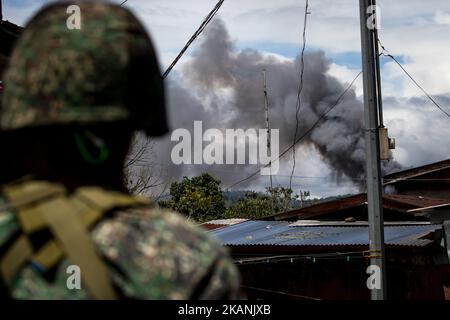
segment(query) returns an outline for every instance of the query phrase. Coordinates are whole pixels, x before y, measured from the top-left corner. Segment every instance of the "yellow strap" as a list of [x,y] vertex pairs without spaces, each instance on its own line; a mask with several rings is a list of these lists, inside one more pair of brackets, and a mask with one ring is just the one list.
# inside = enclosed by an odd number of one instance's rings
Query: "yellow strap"
[[23,208],[18,210],[18,218],[21,225],[22,229],[25,234],[19,237],[7,251],[0,261],[0,276],[8,282],[14,276],[24,263],[31,259],[33,253],[33,249],[29,240],[26,236],[26,233],[30,233],[42,227],[43,223],[39,213],[35,215],[36,212],[30,206],[36,202],[41,201],[50,197],[60,195],[65,193],[64,188],[60,185],[48,182],[34,181],[26,181],[28,182],[19,183],[7,186],[3,190],[4,194],[8,199],[8,205],[0,207],[0,211],[16,208]]
[[29,181],[21,183],[5,187],[3,191],[8,200],[8,204],[4,207],[0,208],[0,212],[9,209],[15,209],[17,212],[17,216],[23,232],[29,234],[34,232],[46,226],[39,212],[36,212],[33,204],[44,201],[49,198],[65,194],[65,189],[62,185],[44,181]]
[[51,197],[60,195],[66,193],[64,186],[59,184],[50,182],[42,181],[30,181],[5,187],[3,190],[4,195],[8,198],[8,209],[1,208],[0,212],[9,209],[15,209],[38,202]]
[[29,241],[26,236],[21,236],[9,249],[3,257],[0,262],[0,268],[1,278],[9,281],[16,273],[23,264],[31,257],[32,253],[32,247]]
[[[64,255],[67,245],[73,244],[81,249],[83,245],[72,239],[64,245],[53,240],[48,241],[38,252],[33,255],[32,247],[29,241],[25,236],[48,226],[52,229],[56,237],[60,240],[57,234],[48,223],[48,217],[44,217],[45,207],[49,203],[53,202],[52,198],[58,197],[58,201],[66,192],[63,186],[55,183],[40,181],[28,181],[23,183],[11,185],[4,189],[5,194],[10,200],[9,208],[16,208],[19,222],[25,235],[17,240],[1,261],[2,272],[10,276],[14,275],[26,260],[31,259],[46,270],[55,265]],[[123,193],[105,190],[99,187],[82,187],[69,199],[64,198],[66,208],[59,211],[65,216],[67,207],[70,207],[70,214],[77,219],[78,229],[76,236],[80,235],[80,229],[85,235],[81,238],[86,238],[86,231],[102,218],[105,212],[115,208],[137,205],[150,205],[151,203],[148,199],[131,196]],[[97,286],[95,280],[85,280],[89,289],[95,297],[96,293],[108,293],[105,299],[111,296],[112,289],[105,289],[105,285]],[[95,269],[91,269],[85,258],[81,260],[87,267],[89,275],[104,270],[102,261],[97,257],[93,263]],[[79,248],[75,255],[75,259],[83,258]],[[69,229],[70,224],[65,224],[62,230]],[[109,279],[102,279],[102,283],[109,283]],[[95,255],[95,249],[92,248],[90,255]],[[91,242],[89,236],[84,242]],[[97,279],[93,275],[87,276],[93,279]],[[40,206],[38,202],[44,202]],[[71,259],[67,251],[67,256]],[[100,269],[97,264],[101,264]]]
[[82,187],[76,191],[74,196],[84,202],[89,203],[104,212],[108,211],[112,209],[120,207],[124,207],[136,205],[150,205],[151,201],[146,198],[128,195],[120,192],[112,191],[105,190],[99,187]]
[[[108,191],[95,187],[83,187],[76,192],[74,196],[71,197],[70,202],[72,207],[76,212],[81,221],[82,225],[88,230],[103,217],[104,213],[116,207],[121,207],[145,204],[150,204],[150,200],[135,197],[121,193]],[[44,270],[48,270],[56,264],[63,255],[63,249],[57,243],[50,241],[35,254],[32,260],[40,265]],[[43,218],[40,209],[36,208],[31,208],[26,210],[22,210],[19,215],[23,220],[22,225],[29,231],[33,231],[46,225],[46,221]]]
[[60,246],[54,240],[50,240],[32,257],[32,261],[36,263],[45,270],[47,270],[58,263],[63,257],[63,252]]
[[16,215],[20,224],[22,231],[26,234],[30,234],[39,230],[45,227],[45,221],[42,217],[39,211],[34,207],[29,207],[18,209]]
[[108,300],[117,298],[116,296],[108,274],[108,271],[101,260],[98,256],[89,234],[86,231],[70,202],[66,198],[60,197],[44,203],[39,206],[42,215],[55,236],[60,243],[69,260],[76,265],[80,267],[82,278],[88,291],[94,299],[103,299]]

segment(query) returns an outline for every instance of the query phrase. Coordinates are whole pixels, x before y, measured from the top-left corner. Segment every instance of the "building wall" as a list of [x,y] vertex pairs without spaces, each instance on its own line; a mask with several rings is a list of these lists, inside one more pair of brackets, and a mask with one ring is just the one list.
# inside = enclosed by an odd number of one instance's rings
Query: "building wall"
[[[242,275],[243,288],[249,299],[308,300],[312,299],[333,300],[370,300],[370,292],[366,284],[368,276],[366,271],[370,261],[363,257],[352,256],[348,261],[346,256],[337,256],[324,259],[319,258],[315,261],[311,258],[306,258],[307,255],[316,256],[320,253],[342,252],[361,252],[368,249],[364,247],[341,248],[317,246],[311,247],[296,247],[282,246],[277,250],[266,250],[262,247],[258,248],[248,246],[239,248],[231,248],[235,260],[251,257],[290,255],[297,255],[302,257],[295,260],[273,261],[259,261],[255,263],[236,263]],[[424,247],[397,247],[388,249],[386,258],[387,264],[387,291],[388,299],[395,300],[427,299],[436,300],[446,300],[446,293],[443,286],[450,286],[450,265],[442,265],[437,263],[435,258],[443,254],[442,248],[437,245]]]
[[[280,299],[305,300],[312,299],[335,300],[370,300],[370,291],[366,288],[367,275],[365,271],[367,267],[367,263],[363,261],[355,262],[325,260],[316,262],[308,261],[289,263],[274,263],[247,265],[243,265],[239,267],[242,275],[245,292],[249,299]],[[440,273],[432,266],[416,266],[390,265],[387,269],[388,299],[398,300],[421,299],[444,300],[445,294]]]

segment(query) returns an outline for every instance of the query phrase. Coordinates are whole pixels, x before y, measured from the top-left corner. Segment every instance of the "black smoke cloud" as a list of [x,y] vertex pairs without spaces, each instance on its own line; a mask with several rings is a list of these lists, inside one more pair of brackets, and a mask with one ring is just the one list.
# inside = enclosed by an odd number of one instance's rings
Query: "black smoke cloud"
[[[300,59],[284,60],[249,49],[239,51],[235,49],[223,22],[217,19],[207,29],[205,37],[189,61],[184,64],[180,74],[171,74],[172,79],[168,85],[171,124],[172,129],[181,128],[192,129],[194,120],[202,120],[204,128],[232,129],[265,128],[265,116],[263,106],[263,93],[262,70],[267,69],[271,127],[280,129],[280,152],[292,144],[295,130],[295,114],[300,65]],[[352,89],[348,91],[339,104],[302,142],[303,146],[314,147],[338,178],[345,177],[360,179],[364,176],[365,153],[363,131],[363,107]],[[322,51],[314,51],[305,53],[304,87],[301,97],[301,107],[299,115],[299,136],[308,129],[333,105],[347,86],[327,73],[330,62]],[[168,174],[173,180],[207,171],[220,178],[225,185],[233,182],[256,170],[256,166],[230,165],[216,165],[212,166],[196,165],[173,165],[170,160],[170,152],[175,143],[170,141],[170,136],[157,142],[158,161],[167,166]],[[401,167],[394,161],[384,162],[383,171],[391,171]],[[291,165],[292,154],[288,154],[280,164],[280,168]],[[303,152],[304,148],[298,147],[296,152]],[[247,181],[242,187],[252,183]]]

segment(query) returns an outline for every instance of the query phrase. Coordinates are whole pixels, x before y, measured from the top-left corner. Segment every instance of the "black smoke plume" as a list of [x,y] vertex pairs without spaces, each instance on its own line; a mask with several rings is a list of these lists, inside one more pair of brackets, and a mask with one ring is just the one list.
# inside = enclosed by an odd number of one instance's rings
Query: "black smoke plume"
[[[223,22],[217,18],[207,29],[205,37],[188,62],[184,64],[180,74],[171,74],[172,80],[168,86],[172,129],[181,128],[191,129],[195,120],[202,120],[204,128],[232,129],[265,128],[263,97],[262,70],[267,70],[271,128],[280,128],[280,152],[292,144],[295,130],[295,114],[300,65],[300,58],[289,60],[266,55],[251,49],[240,51],[236,50]],[[345,176],[360,181],[365,175],[365,155],[363,125],[363,107],[352,88],[347,93],[336,108],[326,116],[314,130],[300,144],[314,147],[320,154],[324,162],[332,168],[337,178]],[[301,97],[301,107],[299,115],[299,136],[313,125],[336,101],[347,85],[327,74],[330,62],[322,51],[314,51],[305,53],[304,87]],[[235,181],[254,171],[257,167],[237,165],[193,166],[187,165],[173,166],[170,160],[170,151],[174,144],[169,137],[158,143],[159,161],[168,165],[168,175],[176,180],[185,175],[193,175],[208,170],[223,181],[225,185]],[[392,160],[383,164],[383,171],[388,172],[400,167],[398,163]],[[281,160],[280,167],[291,166],[291,152]],[[304,148],[298,147],[297,152],[304,152]],[[242,187],[252,183],[247,181]]]

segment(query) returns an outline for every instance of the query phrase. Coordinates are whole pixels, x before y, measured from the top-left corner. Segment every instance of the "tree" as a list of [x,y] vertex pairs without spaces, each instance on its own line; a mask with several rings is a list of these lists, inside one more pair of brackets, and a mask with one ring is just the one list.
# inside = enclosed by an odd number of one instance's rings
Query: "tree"
[[303,208],[304,204],[304,203],[310,196],[310,191],[301,191],[300,189],[300,197],[299,195],[300,203],[300,208]]
[[282,212],[291,209],[292,203],[296,198],[292,196],[292,189],[279,186],[280,187],[266,188],[266,192],[264,194],[253,192],[247,192],[244,198],[227,208],[226,215],[227,218],[244,218],[248,219],[259,218],[273,214],[278,212]]
[[155,190],[160,189],[159,195],[153,195],[156,199],[166,190],[167,186],[162,176],[162,169],[156,166],[151,159],[154,159],[153,141],[149,139],[140,133],[136,133],[133,139],[129,153],[125,162],[124,168],[125,184],[130,193],[135,194],[147,194],[151,189]]
[[204,222],[212,219],[223,218],[225,210],[225,205],[220,185],[220,181],[216,179],[206,172],[193,178],[183,177],[182,181],[172,183],[170,187],[170,193],[171,199],[166,201],[159,201],[160,206],[172,209],[186,215],[188,219],[192,219],[198,222]]

